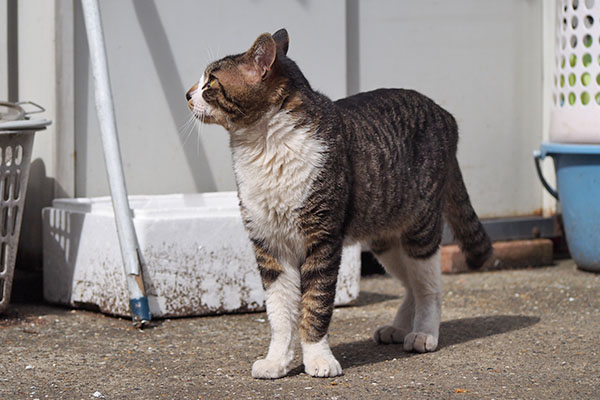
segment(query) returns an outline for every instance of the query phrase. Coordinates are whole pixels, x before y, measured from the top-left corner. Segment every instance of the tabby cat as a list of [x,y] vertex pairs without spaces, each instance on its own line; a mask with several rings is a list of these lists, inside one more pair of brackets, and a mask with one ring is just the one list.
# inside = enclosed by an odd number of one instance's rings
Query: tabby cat
[[490,241],[471,205],[456,158],[458,131],[454,117],[424,95],[411,90],[381,89],[334,101],[313,89],[294,61],[287,57],[289,40],[287,31],[282,29],[273,34],[261,34],[246,53],[226,57],[209,64],[201,80],[187,92],[188,104],[194,115],[205,123],[219,124],[228,131],[243,221],[252,243],[266,295],[266,307],[272,334],[267,357],[253,363],[252,376],[258,378],[278,378],[286,375],[291,368],[296,338],[299,332],[306,374],[318,377],[332,377],[342,374],[342,368],[330,350],[327,331],[332,315],[336,283],[343,243],[359,241],[369,247],[390,274],[400,279],[406,288],[406,295],[391,325],[382,326],[373,333],[376,343],[402,343],[405,351],[430,352],[437,348],[441,311],[440,245],[442,233],[442,215],[448,221],[466,256],[469,267],[478,268],[490,257],[492,250]]

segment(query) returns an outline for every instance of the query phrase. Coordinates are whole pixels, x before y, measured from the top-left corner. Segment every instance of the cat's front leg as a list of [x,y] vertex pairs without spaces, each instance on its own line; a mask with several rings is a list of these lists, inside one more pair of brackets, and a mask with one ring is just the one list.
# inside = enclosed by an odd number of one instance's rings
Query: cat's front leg
[[306,373],[315,377],[334,377],[342,374],[342,368],[332,353],[328,341],[328,329],[333,311],[337,278],[341,257],[342,243],[323,242],[313,248],[310,252],[305,262],[301,268],[301,309],[300,332],[303,355],[303,361]]
[[298,324],[300,296],[300,273],[298,269],[291,266],[280,263],[265,250],[259,242],[254,242],[254,248],[266,296],[266,310],[271,329],[271,340],[267,356],[263,359],[257,360],[252,366],[252,374],[253,378],[272,379],[283,377],[289,372],[291,363],[294,357],[293,348]]

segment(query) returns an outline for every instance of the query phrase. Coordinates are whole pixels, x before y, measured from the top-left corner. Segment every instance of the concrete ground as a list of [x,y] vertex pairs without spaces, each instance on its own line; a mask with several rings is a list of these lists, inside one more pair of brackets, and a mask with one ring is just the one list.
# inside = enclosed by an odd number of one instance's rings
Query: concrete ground
[[364,278],[361,283],[362,291],[356,305],[336,309],[330,331],[333,351],[344,369],[344,376],[324,380],[304,375],[299,355],[295,361],[295,367],[287,378],[271,381],[254,380],[249,376],[253,360],[265,355],[270,331],[264,313],[260,313],[165,320],[144,331],[135,330],[129,321],[86,311],[76,311],[44,305],[15,305],[0,320],[0,398],[5,399],[277,399],[323,398],[336,399],[439,398],[530,399],[600,399],[600,275],[579,271],[570,259],[551,267],[523,270],[491,272],[444,276],[444,305],[439,350],[428,354],[406,354],[399,345],[375,345],[370,338],[375,327],[390,322],[401,300],[402,288],[393,279],[383,276]]

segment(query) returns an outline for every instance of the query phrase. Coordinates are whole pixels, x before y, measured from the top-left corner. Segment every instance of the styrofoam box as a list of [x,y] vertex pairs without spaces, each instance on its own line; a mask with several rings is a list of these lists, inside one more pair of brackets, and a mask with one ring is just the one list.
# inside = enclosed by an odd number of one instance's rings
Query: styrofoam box
[[[233,192],[140,196],[129,196],[142,257],[142,268],[145,287],[153,317],[186,316],[260,310],[264,308],[264,294],[254,255],[240,216],[237,194]],[[61,199],[54,200],[53,207],[43,209],[44,296],[47,301],[77,307],[97,308],[104,313],[129,316],[129,302],[110,197],[97,198]],[[344,247],[335,300],[337,305],[347,304],[358,297],[360,274],[360,244]]]

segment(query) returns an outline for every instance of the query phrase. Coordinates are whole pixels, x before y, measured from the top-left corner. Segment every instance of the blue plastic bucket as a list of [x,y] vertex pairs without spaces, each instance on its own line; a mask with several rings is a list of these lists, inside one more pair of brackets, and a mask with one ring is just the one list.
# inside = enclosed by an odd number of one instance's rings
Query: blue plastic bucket
[[[585,270],[600,272],[600,145],[590,145],[547,143],[542,143],[540,151],[534,152],[537,171],[543,185],[561,204],[566,237],[569,250],[578,267]],[[548,185],[541,172],[539,162],[549,155],[553,158],[556,172],[558,193]]]

